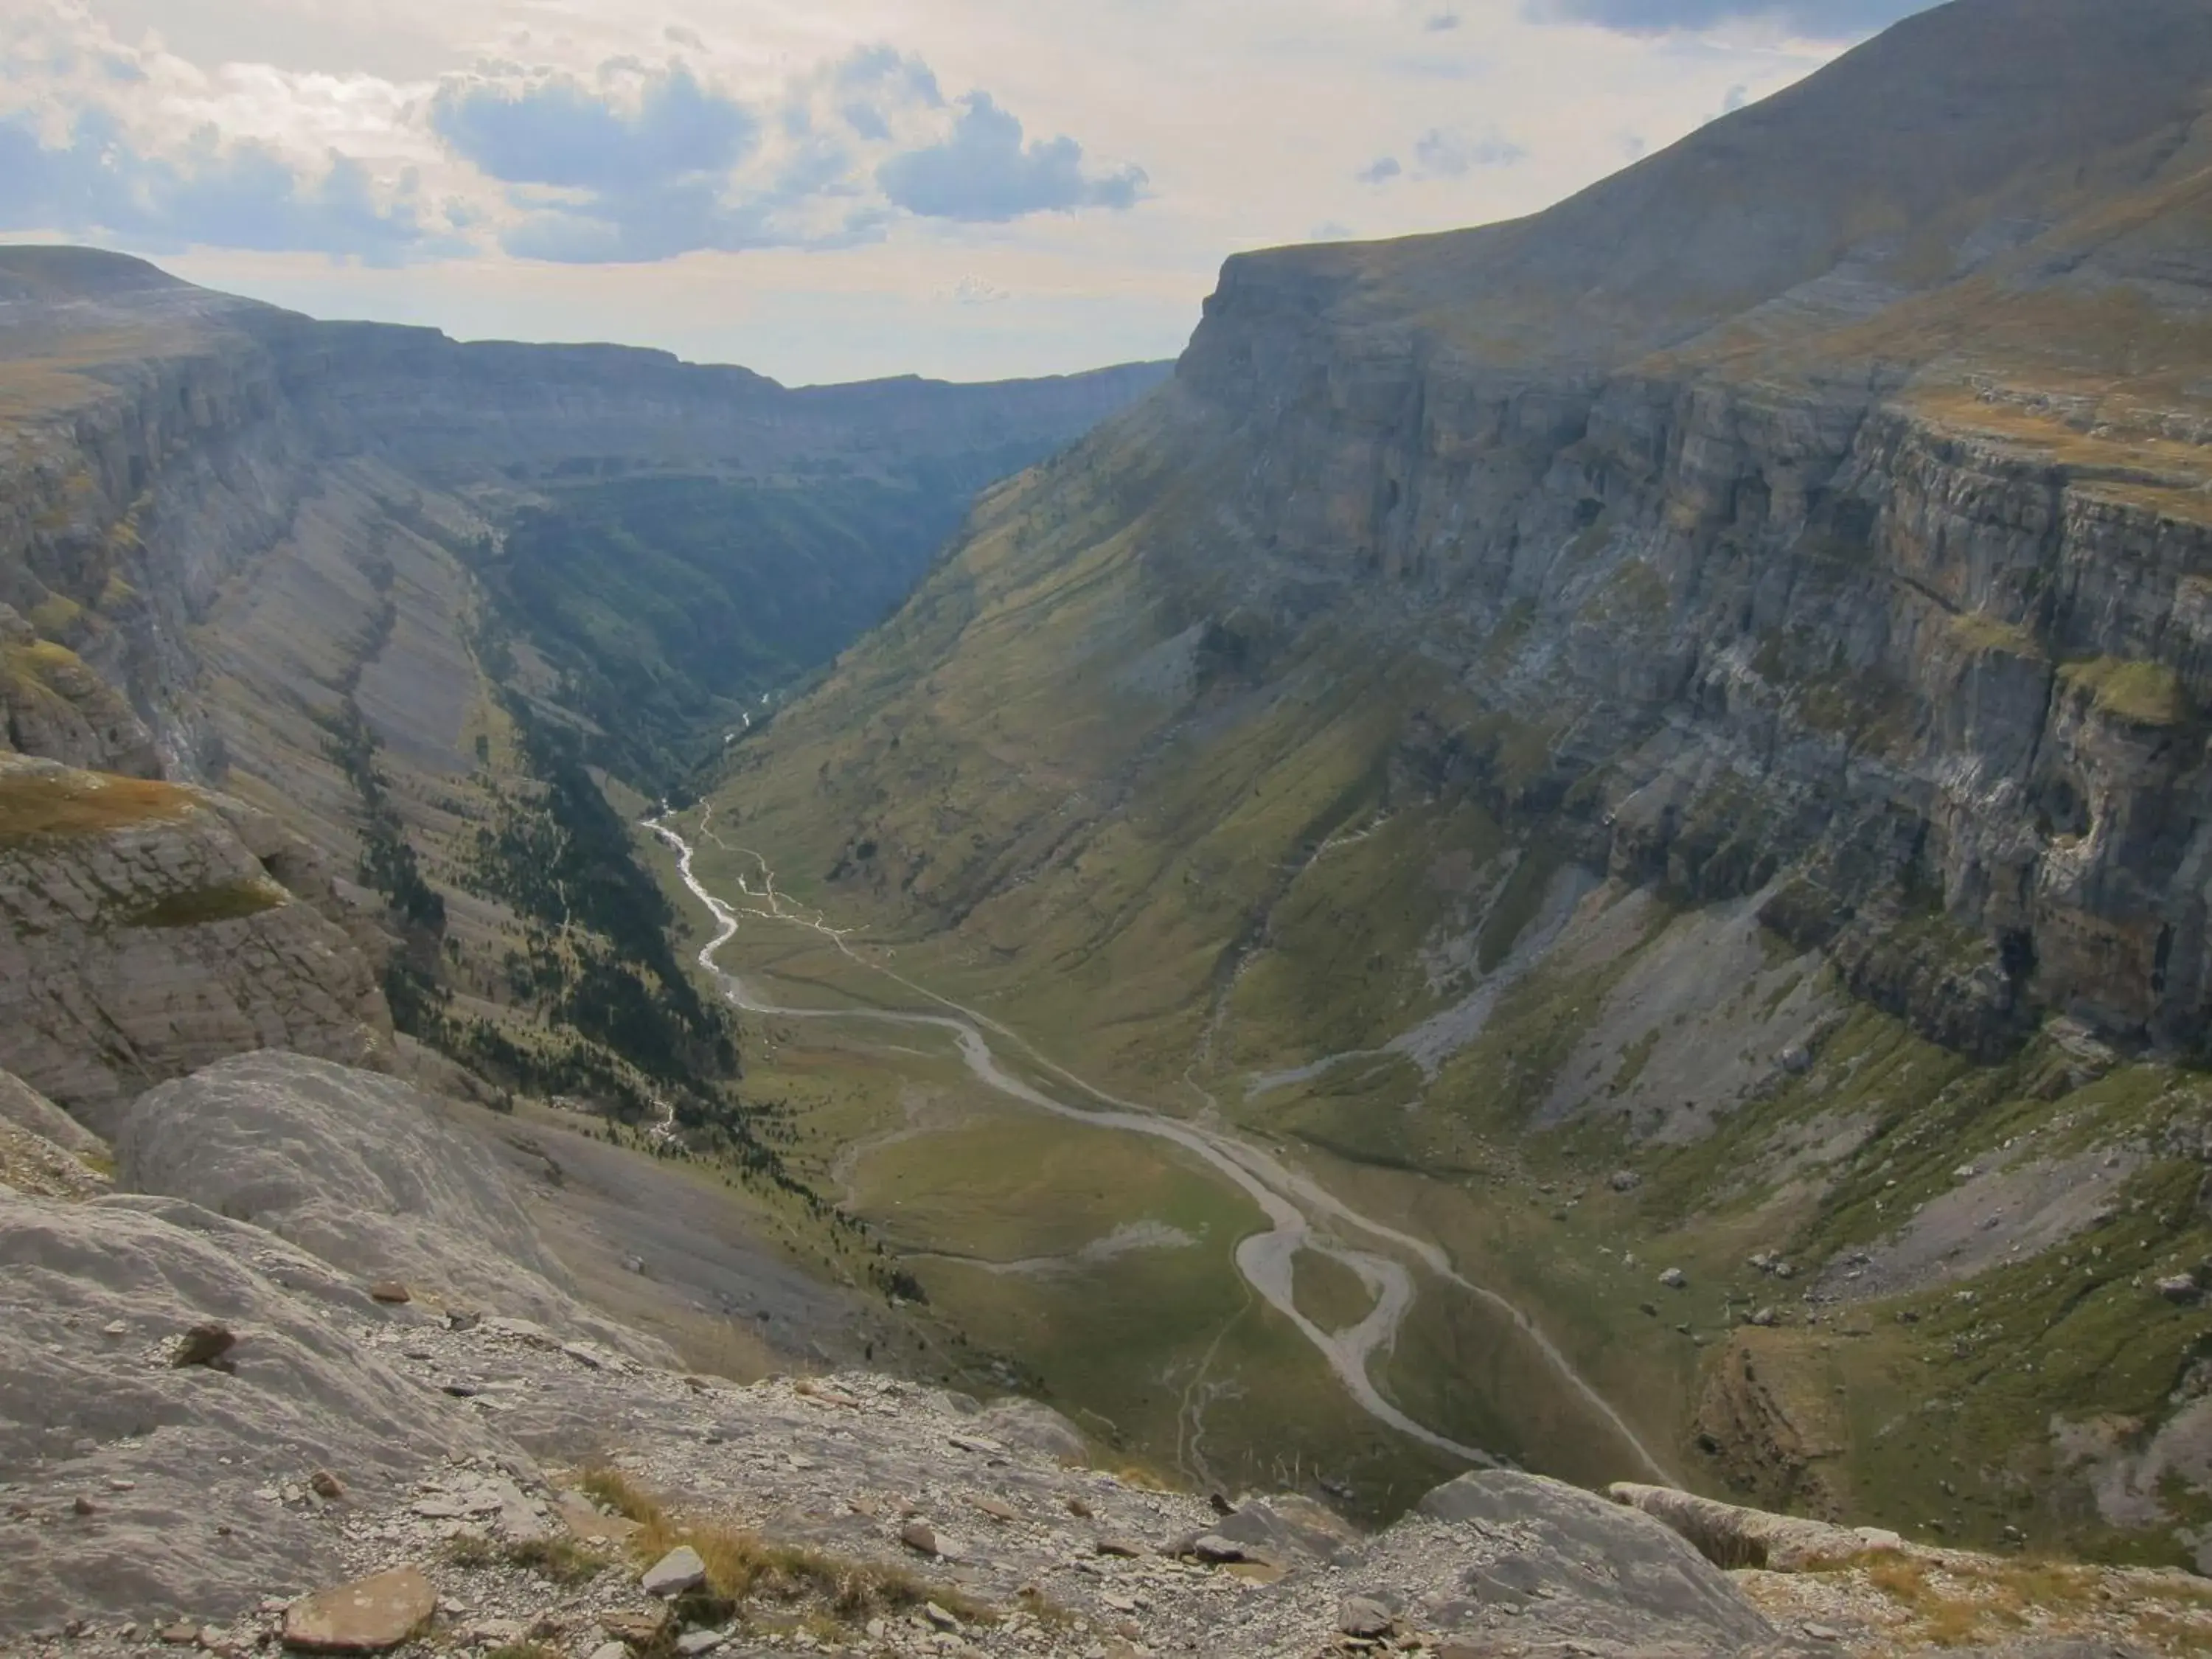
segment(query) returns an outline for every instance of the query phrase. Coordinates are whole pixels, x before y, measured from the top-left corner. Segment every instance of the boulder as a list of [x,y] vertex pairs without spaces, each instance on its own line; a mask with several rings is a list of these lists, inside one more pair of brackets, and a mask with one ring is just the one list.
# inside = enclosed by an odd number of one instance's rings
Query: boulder
[[1795,1571],[1846,1559],[1881,1546],[1869,1533],[1805,1518],[1779,1515],[1728,1504],[1673,1488],[1633,1483],[1615,1483],[1607,1489],[1613,1500],[1656,1518],[1692,1544],[1707,1559],[1726,1570],[1749,1567]]
[[704,1562],[696,1549],[687,1545],[671,1550],[645,1572],[641,1580],[641,1587],[647,1594],[665,1599],[680,1595],[705,1583],[707,1574]]
[[1066,1417],[1038,1401],[1023,1397],[1008,1397],[989,1404],[976,1419],[982,1432],[1003,1445],[1041,1453],[1063,1464],[1077,1468],[1090,1462],[1089,1445],[1080,1431]]
[[1209,1536],[1242,1547],[1248,1557],[1285,1567],[1298,1562],[1334,1565],[1348,1560],[1364,1541],[1359,1531],[1318,1502],[1296,1494],[1277,1494],[1261,1498],[1246,1498],[1211,1528]]
[[1673,1530],[1651,1516],[1562,1482],[1515,1471],[1484,1470],[1464,1475],[1427,1493],[1419,1506],[1420,1515],[1462,1532],[1465,1554],[1456,1584],[1417,1612],[1417,1620],[1449,1635],[1485,1630],[1499,1610],[1512,1609],[1516,1638],[1531,1644],[1571,1643],[1587,1649],[1734,1654],[1778,1640],[1774,1628],[1725,1574]]
[[1340,1605],[1337,1624],[1339,1632],[1351,1638],[1373,1639],[1391,1634],[1396,1620],[1389,1608],[1371,1597],[1354,1595],[1345,1599]]
[[340,1655],[379,1653],[402,1645],[428,1628],[435,1610],[435,1595],[430,1582],[418,1568],[405,1566],[318,1592],[295,1601],[286,1612],[283,1630],[283,1645],[296,1651]]
[[231,1367],[227,1357],[238,1340],[234,1333],[220,1322],[207,1321],[195,1324],[180,1336],[168,1362],[175,1370],[197,1365]]

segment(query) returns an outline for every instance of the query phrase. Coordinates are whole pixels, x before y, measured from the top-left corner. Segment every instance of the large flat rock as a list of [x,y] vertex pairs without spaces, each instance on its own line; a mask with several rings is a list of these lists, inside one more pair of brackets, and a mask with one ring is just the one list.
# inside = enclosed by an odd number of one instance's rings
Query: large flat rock
[[270,1230],[366,1285],[397,1282],[416,1297],[559,1325],[635,1352],[638,1340],[591,1316],[574,1298],[564,1270],[546,1250],[500,1164],[482,1142],[448,1121],[439,1102],[400,1080],[293,1054],[268,1052],[235,1056],[149,1091],[131,1106],[117,1139],[118,1179],[125,1189],[187,1197],[198,1205]]
[[428,1626],[435,1608],[435,1593],[430,1582],[419,1569],[407,1565],[323,1590],[299,1600],[287,1612],[283,1634],[285,1647],[302,1652],[339,1655],[381,1653],[405,1643]]
[[[337,1534],[319,1516],[280,1495],[328,1468],[364,1502],[399,1492],[449,1451],[486,1452],[501,1444],[465,1406],[398,1372],[374,1336],[387,1318],[345,1273],[266,1232],[174,1199],[123,1195],[72,1204],[0,1192],[0,1480],[13,1488],[0,1519],[0,1637],[76,1616],[224,1615],[270,1594],[307,1589],[339,1568]],[[172,1364],[184,1333],[212,1323],[234,1334],[225,1369]]]

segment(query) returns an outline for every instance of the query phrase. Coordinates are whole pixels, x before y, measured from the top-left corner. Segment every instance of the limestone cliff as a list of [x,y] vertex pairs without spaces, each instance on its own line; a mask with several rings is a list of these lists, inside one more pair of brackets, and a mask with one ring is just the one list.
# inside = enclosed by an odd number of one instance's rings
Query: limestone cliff
[[[2212,806],[2199,719],[2212,696],[2212,521],[2203,503],[2209,409],[2191,369],[2212,288],[2201,96],[2212,51],[2201,8],[1963,3],[1908,22],[1812,81],[1523,225],[1380,248],[1297,252],[1233,260],[1177,376],[1188,417],[1255,460],[1233,506],[1282,584],[1315,585],[1386,631],[1413,624],[1480,698],[1547,732],[1546,754],[1498,793],[1539,811],[1571,793],[1585,859],[1612,873],[1711,901],[1787,883],[1769,913],[1785,937],[1835,951],[1855,987],[1948,1041],[1994,1054],[2055,1010],[2127,1039],[2194,1045],[2212,1002],[2203,885]],[[1189,580],[1242,599],[1250,585],[1218,545],[1182,562]],[[1899,904],[1929,902],[1956,931],[1912,939]]]
[[[700,473],[773,481],[832,467],[845,476],[902,480],[938,468],[979,486],[1072,438],[1161,379],[1163,365],[1137,365],[1059,379],[969,386],[913,380],[792,390],[741,368],[687,365],[664,353],[620,348],[458,343],[434,330],[325,323],[185,285],[137,260],[85,249],[16,246],[0,252],[0,335],[8,343],[0,415],[15,447],[0,476],[0,601],[21,614],[47,658],[6,664],[0,698],[25,750],[79,762],[96,754],[38,690],[58,673],[52,649],[73,651],[111,690],[86,720],[128,726],[115,693],[151,728],[168,771],[187,778],[219,774],[230,755],[210,706],[204,631],[224,589],[309,524],[333,461],[371,477],[380,517],[473,536],[485,519],[436,493],[605,474]],[[143,737],[119,729],[102,737],[106,753],[143,771]],[[339,596],[344,614],[318,618],[323,629],[361,636],[374,624]]]

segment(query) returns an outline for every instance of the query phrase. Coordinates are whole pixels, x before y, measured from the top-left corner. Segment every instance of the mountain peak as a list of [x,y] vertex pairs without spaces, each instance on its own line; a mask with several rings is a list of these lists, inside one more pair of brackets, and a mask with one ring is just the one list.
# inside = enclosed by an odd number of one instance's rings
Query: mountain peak
[[2212,77],[2212,8],[2188,0],[1957,0],[1902,22],[1774,97],[1727,116],[1543,212],[1516,222],[1382,242],[1285,249],[1231,258],[1209,318],[1285,300],[1345,325],[1412,325],[1493,362],[1619,363],[1688,341],[1730,317],[1839,271],[1900,295],[1942,286],[2114,201],[2165,186],[2205,165],[2209,141],[2199,130]]
[[82,246],[27,244],[0,246],[0,299],[66,300],[75,298],[101,298],[152,290],[185,289],[191,286],[147,261],[132,256]]

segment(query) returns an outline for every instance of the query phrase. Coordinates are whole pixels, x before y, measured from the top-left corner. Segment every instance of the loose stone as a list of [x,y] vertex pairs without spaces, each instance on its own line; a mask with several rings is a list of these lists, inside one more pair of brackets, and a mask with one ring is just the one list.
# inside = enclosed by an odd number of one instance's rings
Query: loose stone
[[681,1546],[667,1553],[645,1573],[640,1583],[647,1594],[664,1598],[674,1597],[704,1583],[706,1577],[705,1564],[696,1551],[690,1546]]
[[433,1618],[436,1600],[431,1583],[420,1570],[409,1565],[315,1593],[293,1604],[286,1613],[282,1637],[286,1646],[301,1651],[335,1654],[376,1653],[397,1647],[417,1636]]

